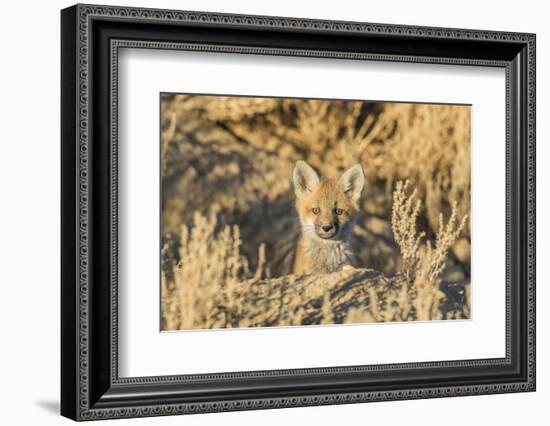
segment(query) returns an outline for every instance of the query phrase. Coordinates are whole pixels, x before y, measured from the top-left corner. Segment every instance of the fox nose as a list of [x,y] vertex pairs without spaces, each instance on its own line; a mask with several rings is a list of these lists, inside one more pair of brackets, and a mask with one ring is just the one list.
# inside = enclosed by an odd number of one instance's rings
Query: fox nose
[[330,231],[333,227],[335,225],[331,224],[324,224],[326,225],[322,225],[321,227],[324,232],[326,232]]

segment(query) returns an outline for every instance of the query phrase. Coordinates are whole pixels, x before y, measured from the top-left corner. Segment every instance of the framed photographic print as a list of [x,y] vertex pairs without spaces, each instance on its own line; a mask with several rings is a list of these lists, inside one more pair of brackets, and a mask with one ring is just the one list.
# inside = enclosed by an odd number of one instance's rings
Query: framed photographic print
[[76,5],[61,11],[62,87],[62,370],[61,413],[74,420],[85,420],[529,391],[535,391],[535,35],[517,33],[84,5]]

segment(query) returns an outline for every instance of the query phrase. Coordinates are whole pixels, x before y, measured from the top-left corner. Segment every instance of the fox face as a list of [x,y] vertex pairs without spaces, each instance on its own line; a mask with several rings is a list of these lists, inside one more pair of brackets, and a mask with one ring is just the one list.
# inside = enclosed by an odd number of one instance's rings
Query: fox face
[[294,266],[294,273],[313,272],[334,272],[344,265],[349,265],[353,263],[353,254],[348,243],[352,233],[353,219],[359,209],[359,201],[365,182],[363,171],[359,163],[349,169],[337,180],[321,178],[313,168],[303,161],[297,161],[292,177],[296,198],[296,206],[301,226],[301,236],[297,244]]
[[303,234],[309,237],[324,240],[347,240],[351,234],[353,219],[358,210],[358,204],[364,185],[364,177],[362,167],[358,164],[347,170],[338,180],[328,179],[321,179],[313,168],[303,161],[298,161],[293,172],[293,180],[296,197],[296,206],[300,220]]

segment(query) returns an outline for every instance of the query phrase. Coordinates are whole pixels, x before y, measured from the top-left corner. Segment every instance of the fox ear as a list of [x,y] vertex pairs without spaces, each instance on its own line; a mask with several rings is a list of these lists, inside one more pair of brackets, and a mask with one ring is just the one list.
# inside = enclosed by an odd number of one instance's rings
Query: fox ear
[[304,161],[298,160],[293,171],[293,175],[292,176],[295,192],[298,195],[302,193],[307,191],[312,192],[319,183],[319,177],[316,171]]
[[339,183],[344,193],[349,196],[352,201],[358,202],[365,183],[365,179],[362,167],[360,164],[356,164],[347,170],[340,178]]

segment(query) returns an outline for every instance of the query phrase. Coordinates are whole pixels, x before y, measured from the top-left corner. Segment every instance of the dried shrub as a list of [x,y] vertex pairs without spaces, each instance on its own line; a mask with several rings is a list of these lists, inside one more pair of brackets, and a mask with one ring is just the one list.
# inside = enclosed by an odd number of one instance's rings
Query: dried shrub
[[420,200],[416,199],[417,192],[415,189],[411,195],[407,197],[406,192],[408,181],[404,184],[400,180],[397,184],[394,194],[394,198],[392,212],[392,230],[394,239],[399,246],[401,252],[402,264],[402,270],[405,275],[406,282],[414,283],[420,260],[420,247],[422,240],[425,236],[425,232],[417,233],[417,220],[420,210],[421,205]]
[[415,318],[420,320],[441,319],[439,305],[445,295],[440,289],[440,278],[446,262],[448,252],[456,242],[467,221],[467,214],[458,223],[456,203],[453,204],[450,217],[445,225],[442,214],[439,215],[439,228],[435,238],[435,242],[428,241],[422,245],[425,233],[417,231],[417,217],[421,206],[420,202],[416,197],[416,190],[407,196],[408,181],[404,183],[400,181],[396,184],[392,217],[392,227],[395,239],[399,246],[402,254],[402,274],[408,289],[409,299],[413,301],[415,310]]
[[240,252],[241,240],[238,226],[225,226],[221,231],[216,232],[217,221],[214,214],[207,218],[195,213],[193,227],[182,226],[179,251],[180,259],[171,274],[173,280],[168,283],[167,274],[163,273],[162,282],[162,296],[164,324],[166,329],[182,329],[228,327],[234,325],[234,318],[242,318],[239,301],[248,279],[259,280],[262,275],[266,249],[261,245],[259,249],[260,262],[254,274],[250,273],[248,261]]

